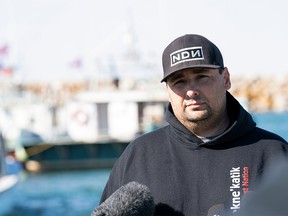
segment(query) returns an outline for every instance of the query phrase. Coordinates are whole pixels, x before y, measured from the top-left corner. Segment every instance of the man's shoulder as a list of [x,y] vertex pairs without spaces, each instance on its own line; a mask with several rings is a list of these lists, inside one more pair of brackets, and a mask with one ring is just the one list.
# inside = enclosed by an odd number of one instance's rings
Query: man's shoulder
[[288,144],[286,140],[284,138],[277,134],[273,132],[262,128],[256,127],[255,127],[254,131],[254,135],[257,137],[263,139],[261,140],[274,141],[276,143]]
[[277,134],[271,131],[267,130],[263,128],[255,127],[255,131],[256,135],[265,138],[263,139],[268,139],[277,140],[282,142],[287,143],[287,142],[284,138]]
[[156,139],[160,137],[158,136],[167,136],[165,135],[169,134],[169,125],[167,125],[162,127],[149,132],[144,133],[136,137],[133,142],[137,142],[149,139]]
[[135,146],[142,145],[146,144],[146,145],[158,143],[162,143],[169,139],[169,134],[170,128],[169,130],[169,125],[167,125],[153,131],[148,132],[137,136],[129,145],[130,146]]

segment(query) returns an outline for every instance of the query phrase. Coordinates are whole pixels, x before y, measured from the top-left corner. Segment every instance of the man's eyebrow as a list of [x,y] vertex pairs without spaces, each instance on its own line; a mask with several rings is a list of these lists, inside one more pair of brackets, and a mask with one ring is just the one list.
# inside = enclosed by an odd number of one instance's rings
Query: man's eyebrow
[[[184,77],[185,76],[184,74],[184,70],[180,70],[178,71],[170,77],[169,76],[169,81],[173,81]],[[205,74],[210,73],[209,69],[205,68],[199,68],[191,70],[191,73],[198,75],[199,74]]]
[[182,71],[179,71],[177,72],[170,77],[169,76],[169,81],[172,81],[183,77],[184,75]]
[[[193,72],[195,74],[208,73],[209,73],[209,69],[204,68],[202,69],[194,69]],[[192,71],[191,70],[191,72],[192,72]]]

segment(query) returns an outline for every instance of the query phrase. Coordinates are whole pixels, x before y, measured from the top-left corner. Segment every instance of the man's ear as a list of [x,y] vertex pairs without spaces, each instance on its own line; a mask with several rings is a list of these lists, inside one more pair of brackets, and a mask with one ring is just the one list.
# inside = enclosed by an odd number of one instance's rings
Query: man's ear
[[165,84],[167,92],[168,97],[168,101],[171,102],[170,97],[168,91],[168,86],[167,81]]
[[229,90],[231,88],[231,84],[230,75],[229,71],[227,67],[225,67],[223,71],[224,81],[224,85],[226,90]]

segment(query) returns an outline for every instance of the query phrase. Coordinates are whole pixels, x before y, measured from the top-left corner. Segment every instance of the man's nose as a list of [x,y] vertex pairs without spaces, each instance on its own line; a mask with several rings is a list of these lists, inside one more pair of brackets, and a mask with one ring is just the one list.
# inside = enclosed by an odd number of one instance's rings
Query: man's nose
[[198,83],[196,81],[192,80],[188,80],[187,82],[186,89],[186,93],[187,95],[192,97],[198,94]]
[[191,89],[187,90],[186,95],[186,99],[192,99],[198,96],[199,96],[199,91],[198,90],[194,88],[195,89]]

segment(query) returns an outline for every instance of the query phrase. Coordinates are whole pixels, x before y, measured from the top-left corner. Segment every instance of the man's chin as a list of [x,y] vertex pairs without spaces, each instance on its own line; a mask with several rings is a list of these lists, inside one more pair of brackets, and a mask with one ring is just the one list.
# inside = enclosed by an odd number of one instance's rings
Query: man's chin
[[201,111],[197,111],[192,114],[194,115],[191,115],[187,116],[187,120],[191,122],[196,122],[194,123],[198,122],[203,121],[207,119],[208,119],[209,116],[207,112]]

